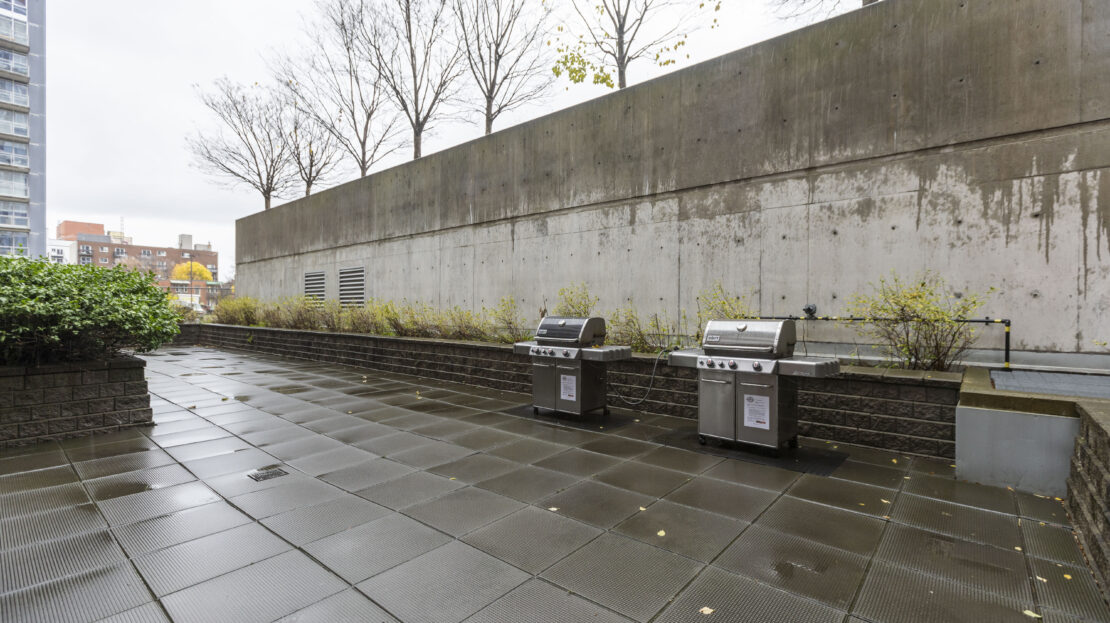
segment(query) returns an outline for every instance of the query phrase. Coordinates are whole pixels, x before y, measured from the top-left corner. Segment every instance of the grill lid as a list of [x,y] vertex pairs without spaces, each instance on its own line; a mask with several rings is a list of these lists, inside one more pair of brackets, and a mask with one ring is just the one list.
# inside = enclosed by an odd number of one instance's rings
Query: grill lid
[[702,347],[707,354],[742,356],[761,355],[768,358],[782,358],[792,356],[796,339],[794,320],[712,320],[707,323],[704,333]]
[[605,336],[605,320],[599,317],[582,318],[549,316],[542,319],[536,331],[535,339],[537,343],[545,345],[571,345],[580,347],[599,346],[603,344]]

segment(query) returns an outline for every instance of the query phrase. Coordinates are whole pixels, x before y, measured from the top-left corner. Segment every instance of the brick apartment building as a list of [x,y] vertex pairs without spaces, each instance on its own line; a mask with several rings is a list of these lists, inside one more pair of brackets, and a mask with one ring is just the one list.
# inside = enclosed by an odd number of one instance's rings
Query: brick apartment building
[[178,247],[163,247],[133,244],[131,238],[123,236],[122,232],[106,231],[103,224],[63,221],[57,227],[56,237],[60,240],[76,241],[77,247],[76,259],[78,264],[91,264],[107,267],[123,264],[138,267],[155,273],[160,280],[168,280],[173,267],[187,261],[194,261],[206,267],[212,274],[212,282],[218,281],[218,252],[211,250],[211,244],[193,244],[191,235],[179,235]]

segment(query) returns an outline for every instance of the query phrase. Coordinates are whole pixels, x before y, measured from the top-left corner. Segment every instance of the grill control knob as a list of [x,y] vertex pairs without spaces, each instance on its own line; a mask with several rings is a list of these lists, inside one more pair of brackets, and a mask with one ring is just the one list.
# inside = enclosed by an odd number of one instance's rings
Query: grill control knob
[[752,363],[752,366],[753,370],[758,371],[762,370],[763,365],[759,362],[757,361]]
[[728,364],[729,368],[734,370],[737,369],[737,363],[734,361],[729,361]]
[[715,363],[711,360],[710,359],[707,363],[707,366],[711,368],[714,367],[715,367]]
[[570,355],[570,354],[569,350],[563,350],[563,356],[565,357],[569,357]]

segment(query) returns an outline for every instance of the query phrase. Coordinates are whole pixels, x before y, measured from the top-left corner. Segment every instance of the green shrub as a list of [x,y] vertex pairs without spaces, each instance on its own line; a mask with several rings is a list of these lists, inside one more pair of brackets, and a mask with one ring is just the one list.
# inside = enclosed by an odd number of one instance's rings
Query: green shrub
[[192,324],[200,322],[202,319],[202,314],[192,307],[178,302],[171,302],[171,307],[177,316],[179,323],[187,323]]
[[247,326],[253,326],[259,324],[259,301],[249,297],[225,297],[218,302],[215,309],[215,316],[216,322],[223,324]]
[[515,298],[511,296],[505,296],[499,302],[497,306],[492,309],[483,309],[483,314],[490,319],[490,336],[492,340],[504,343],[512,343],[530,339],[533,335],[535,325],[531,325],[522,317],[519,307]]
[[857,325],[857,331],[878,343],[887,355],[900,367],[909,369],[945,371],[951,369],[975,341],[975,329],[973,325],[956,321],[971,317],[985,302],[986,295],[974,293],[958,295],[949,292],[945,282],[937,273],[925,272],[913,281],[904,281],[896,274],[892,273],[890,279],[880,279],[878,284],[872,284],[872,294],[855,294],[849,305],[849,313],[854,316],[872,319]]
[[0,257],[0,355],[6,365],[36,365],[65,361],[77,361],[109,358],[126,349],[141,352],[152,350],[171,340],[178,332],[178,317],[164,291],[156,285],[152,275],[119,267],[108,269],[87,265],[63,265],[20,258]]
[[553,315],[559,316],[580,317],[589,317],[597,306],[599,298],[590,294],[587,284],[583,282],[562,288],[558,292],[558,301]]
[[758,314],[752,309],[748,303],[747,297],[734,294],[725,290],[722,284],[718,281],[709,288],[700,292],[697,298],[698,306],[697,318],[698,322],[697,335],[699,339],[706,323],[710,320],[753,318]]
[[670,348],[684,348],[693,345],[694,339],[687,334],[686,317],[684,311],[678,321],[674,321],[666,314],[654,314],[642,319],[633,306],[619,308],[610,313],[607,319],[607,343],[630,346],[634,352],[654,353]]

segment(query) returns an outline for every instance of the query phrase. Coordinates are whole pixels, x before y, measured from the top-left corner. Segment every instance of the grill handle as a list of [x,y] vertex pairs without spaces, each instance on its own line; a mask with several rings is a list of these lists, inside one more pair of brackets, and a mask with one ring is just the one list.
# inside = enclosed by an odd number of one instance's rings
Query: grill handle
[[739,385],[747,387],[753,387],[769,389],[773,387],[772,385],[757,384],[753,383],[748,383],[740,382]]
[[549,368],[555,367],[551,364],[534,363],[532,364],[534,367]]
[[731,381],[720,380],[710,379],[701,379],[701,382],[709,383],[722,384],[731,384]]

